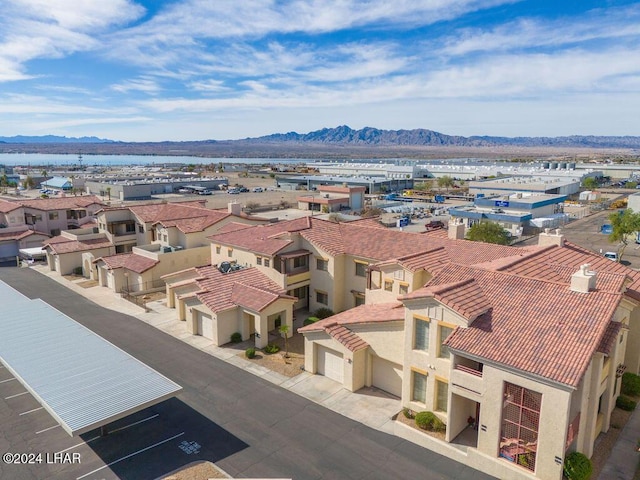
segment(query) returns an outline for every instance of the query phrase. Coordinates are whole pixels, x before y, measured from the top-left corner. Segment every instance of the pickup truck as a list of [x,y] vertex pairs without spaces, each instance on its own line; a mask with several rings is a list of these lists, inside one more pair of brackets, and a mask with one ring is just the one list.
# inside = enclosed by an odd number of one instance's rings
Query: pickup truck
[[444,222],[437,220],[433,220],[425,224],[425,229],[428,231],[446,228]]

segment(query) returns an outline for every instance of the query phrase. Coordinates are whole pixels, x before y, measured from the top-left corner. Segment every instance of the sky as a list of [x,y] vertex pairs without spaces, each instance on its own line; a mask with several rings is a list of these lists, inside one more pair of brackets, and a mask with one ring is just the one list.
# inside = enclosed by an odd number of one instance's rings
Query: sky
[[452,135],[540,136],[587,135],[640,135],[640,2],[615,0],[181,0],[2,0],[0,12],[0,136],[35,135],[93,136],[131,142],[238,139],[294,131],[301,133],[342,125],[396,130],[422,128]]

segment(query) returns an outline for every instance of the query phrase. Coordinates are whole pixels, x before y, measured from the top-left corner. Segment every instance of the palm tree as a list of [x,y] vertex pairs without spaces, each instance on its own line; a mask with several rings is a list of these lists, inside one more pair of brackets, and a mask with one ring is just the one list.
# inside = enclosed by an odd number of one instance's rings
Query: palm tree
[[284,336],[285,356],[286,357],[288,357],[288,346],[287,335],[289,331],[290,327],[286,324],[282,324],[279,328],[279,332]]

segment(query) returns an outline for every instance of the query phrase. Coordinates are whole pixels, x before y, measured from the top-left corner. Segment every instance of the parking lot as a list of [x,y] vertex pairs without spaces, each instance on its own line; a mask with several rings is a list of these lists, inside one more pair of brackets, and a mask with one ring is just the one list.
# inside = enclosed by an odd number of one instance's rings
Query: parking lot
[[102,436],[99,428],[77,437],[70,437],[54,419],[3,365],[0,369],[0,421],[2,428],[0,439],[0,450],[4,455],[0,467],[0,478],[14,480],[51,478],[68,479],[146,479],[158,477],[193,461],[218,459],[246,448],[245,444],[176,398],[171,399],[110,424],[107,435]]

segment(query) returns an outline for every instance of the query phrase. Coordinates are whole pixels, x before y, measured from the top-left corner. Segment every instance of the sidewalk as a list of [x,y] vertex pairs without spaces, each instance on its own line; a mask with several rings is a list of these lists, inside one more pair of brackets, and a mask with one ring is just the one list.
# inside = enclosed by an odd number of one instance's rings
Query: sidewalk
[[103,307],[132,316],[208,354],[282,387],[340,414],[377,430],[394,435],[394,421],[390,418],[401,410],[400,399],[378,389],[367,387],[360,390],[356,393],[349,392],[336,382],[324,376],[303,372],[293,377],[287,377],[242,358],[236,349],[215,346],[211,340],[199,335],[193,335],[187,332],[185,322],[177,320],[175,309],[167,308],[164,299],[147,303],[148,311],[122,298],[106,288],[98,286],[84,288],[78,284],[87,279],[71,281],[62,277],[56,272],[52,272],[45,266],[32,266],[31,268]]
[[619,436],[607,461],[598,477],[598,480],[631,480],[633,479],[639,464],[640,456],[637,443],[640,438],[640,409],[636,408],[627,422]]

